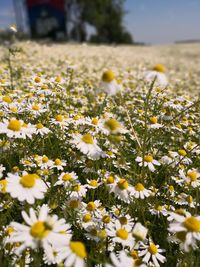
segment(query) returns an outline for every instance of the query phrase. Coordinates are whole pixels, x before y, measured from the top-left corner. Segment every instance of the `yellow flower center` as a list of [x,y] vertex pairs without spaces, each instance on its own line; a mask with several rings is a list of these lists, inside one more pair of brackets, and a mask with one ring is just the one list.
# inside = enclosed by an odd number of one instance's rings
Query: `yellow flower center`
[[188,231],[193,232],[200,232],[200,220],[192,216],[187,218],[186,218],[184,222],[183,221],[183,225],[187,228]]
[[188,155],[187,154],[185,150],[181,149],[179,150],[178,151],[179,155],[184,156]]
[[162,211],[163,207],[160,205],[155,205],[155,209],[158,211]]
[[190,194],[189,196],[187,196],[186,200],[188,203],[192,203],[193,202],[193,198]]
[[87,213],[89,214],[85,214],[83,217],[83,222],[88,223],[86,222],[90,222],[92,217],[91,214]]
[[187,174],[188,177],[190,178],[191,182],[196,181],[197,181],[197,173],[192,171],[189,171]]
[[47,163],[49,160],[47,156],[44,156],[42,159],[42,161],[43,163]]
[[93,138],[90,134],[86,134],[82,136],[82,141],[87,144],[93,144],[94,143]]
[[44,127],[42,123],[38,123],[37,125],[36,123],[36,128],[39,129],[45,128]]
[[10,96],[6,96],[2,97],[2,100],[7,103],[12,103],[12,98],[11,100]]
[[139,192],[144,190],[145,188],[142,183],[137,183],[139,184],[136,184],[134,188],[135,188],[136,191],[140,191]]
[[62,165],[62,161],[61,160],[57,158],[55,161],[54,161],[56,166],[58,166]]
[[155,255],[158,251],[158,249],[154,243],[151,243],[148,248],[148,250],[151,254]]
[[23,187],[27,188],[31,188],[34,187],[36,180],[37,179],[39,179],[39,176],[36,174],[26,174],[28,175],[23,175],[20,179],[20,183]]
[[71,250],[72,250],[72,252],[76,254],[78,257],[82,258],[86,258],[87,254],[86,252],[85,245],[81,242],[75,241],[71,241],[69,245]]
[[6,235],[10,236],[14,231],[14,228],[10,226],[6,229],[5,233],[6,231]]
[[102,222],[106,224],[110,223],[110,219],[111,220],[109,216],[107,215],[105,215],[104,217],[103,215]]
[[118,229],[116,232],[116,236],[124,240],[127,240],[128,238],[128,233],[125,229],[121,228],[122,229]]
[[10,107],[10,111],[15,112],[13,113],[17,112],[18,108],[17,110],[17,107]]
[[90,230],[90,234],[93,236],[97,236],[98,233],[97,229],[93,228]]
[[49,230],[45,223],[42,221],[37,221],[37,222],[33,224],[31,228],[30,233],[34,238],[38,239],[42,239],[46,237],[49,233]]
[[169,188],[169,190],[173,192],[174,190],[174,186],[170,185]]
[[106,180],[106,183],[109,184],[110,184],[114,183],[114,177],[113,176],[109,176]]
[[68,181],[72,180],[72,175],[70,174],[64,174],[62,177],[63,182],[64,181]]
[[88,209],[86,210],[93,211],[96,209],[96,206],[94,202],[90,202],[88,203],[86,208]]
[[21,126],[22,126],[20,121],[16,119],[11,119],[8,124],[7,128],[13,131],[20,131],[21,130]]
[[120,179],[120,180],[117,184],[120,189],[123,190],[127,189],[128,187],[128,181],[127,183],[126,179]]
[[116,119],[110,118],[112,119],[108,119],[105,123],[105,127],[109,129],[111,131],[116,131],[119,127],[120,129],[120,124]]
[[93,118],[92,121],[92,122],[93,125],[97,125],[98,123],[98,119],[97,118]]
[[73,191],[78,192],[79,192],[81,188],[80,185],[81,184],[75,184],[72,189]]
[[32,110],[38,111],[39,109],[40,111],[40,107],[36,104],[32,105]]
[[36,83],[40,83],[41,82],[41,78],[37,76],[37,78],[36,76],[34,80],[35,82]]
[[0,80],[0,84],[5,84],[5,80],[1,79]]
[[155,117],[150,117],[150,121],[152,124],[156,124],[157,122],[157,117],[153,116]]
[[70,207],[74,209],[78,208],[79,206],[79,201],[77,200],[71,200],[69,204]]
[[7,184],[7,180],[5,179],[1,180],[0,181],[0,189],[1,193],[6,193]]
[[60,81],[61,83],[62,78],[59,76],[58,76],[55,78],[55,82],[59,83]]
[[95,180],[91,180],[89,184],[91,186],[96,187],[97,185],[97,181]]
[[55,120],[61,122],[63,121],[63,119],[62,115],[59,114],[55,116]]
[[114,80],[115,78],[115,76],[113,72],[111,71],[113,70],[108,70],[104,72],[102,76],[102,79],[103,81],[108,83]]
[[99,231],[98,236],[99,237],[102,239],[105,239],[107,237],[107,233],[105,229],[103,229]]
[[119,220],[122,225],[126,225],[128,222],[127,218],[124,216],[123,216],[119,218]]
[[152,162],[153,161],[153,157],[150,155],[145,155],[144,157],[144,161],[148,162]]
[[166,72],[166,67],[162,64],[156,64],[153,68],[154,71],[162,72],[162,73]]

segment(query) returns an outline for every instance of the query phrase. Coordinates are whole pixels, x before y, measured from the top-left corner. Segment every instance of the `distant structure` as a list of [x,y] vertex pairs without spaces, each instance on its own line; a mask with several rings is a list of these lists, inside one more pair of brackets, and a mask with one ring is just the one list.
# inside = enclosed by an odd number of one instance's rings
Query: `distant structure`
[[[65,0],[13,0],[15,12],[17,27],[20,31],[24,32],[28,30],[31,37],[35,39],[42,38],[46,38],[48,37],[55,40],[65,38],[66,34],[66,17]],[[28,24],[28,29],[27,27]]]

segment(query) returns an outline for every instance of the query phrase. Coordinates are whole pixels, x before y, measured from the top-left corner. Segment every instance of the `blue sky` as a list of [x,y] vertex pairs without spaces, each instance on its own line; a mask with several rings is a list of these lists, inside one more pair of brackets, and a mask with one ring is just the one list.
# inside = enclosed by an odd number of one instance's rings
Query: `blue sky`
[[[126,0],[125,7],[127,13],[124,20],[124,24],[133,36],[135,41],[142,42],[159,44],[168,43],[172,43],[177,40],[200,39],[200,0]],[[14,22],[15,22],[15,18],[12,4],[13,0],[0,0],[0,28],[5,27]]]

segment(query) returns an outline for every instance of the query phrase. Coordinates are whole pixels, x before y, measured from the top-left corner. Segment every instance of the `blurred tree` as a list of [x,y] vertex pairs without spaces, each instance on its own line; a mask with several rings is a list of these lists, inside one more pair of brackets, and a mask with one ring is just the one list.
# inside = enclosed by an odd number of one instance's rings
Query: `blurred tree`
[[90,41],[98,43],[133,43],[132,37],[125,29],[123,25],[123,18],[125,14],[124,8],[123,8],[125,0],[92,0],[94,1],[88,0],[69,0],[68,3],[71,8],[71,13],[76,14],[74,20],[74,25],[71,32],[72,36],[77,36],[77,41],[85,41],[87,36],[86,31],[86,25],[87,23],[96,28],[96,34],[92,35]]

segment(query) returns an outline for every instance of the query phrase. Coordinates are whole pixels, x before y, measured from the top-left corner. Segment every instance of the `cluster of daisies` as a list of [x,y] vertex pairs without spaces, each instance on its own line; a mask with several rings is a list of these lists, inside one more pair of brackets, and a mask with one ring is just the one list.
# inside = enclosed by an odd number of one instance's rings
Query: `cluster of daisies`
[[[14,51],[11,59],[12,73],[3,61],[0,71],[0,147],[1,151],[0,162],[0,234],[2,266],[48,266],[81,267],[85,266],[106,267],[135,267],[186,266],[195,267],[200,265],[199,249],[200,241],[199,189],[200,185],[200,124],[199,117],[200,105],[194,89],[186,95],[183,89],[185,75],[178,84],[174,69],[168,71],[162,63],[146,67],[141,64],[131,66],[130,58],[126,67],[116,58],[112,58],[119,48],[69,46],[71,50],[65,51],[65,46],[49,46],[34,44],[18,44],[22,49],[20,53]],[[105,57],[110,55],[110,63],[97,56],[97,51],[105,52]],[[88,50],[88,58],[84,55]],[[77,57],[77,48],[80,53]],[[197,83],[192,83],[193,88]]]

